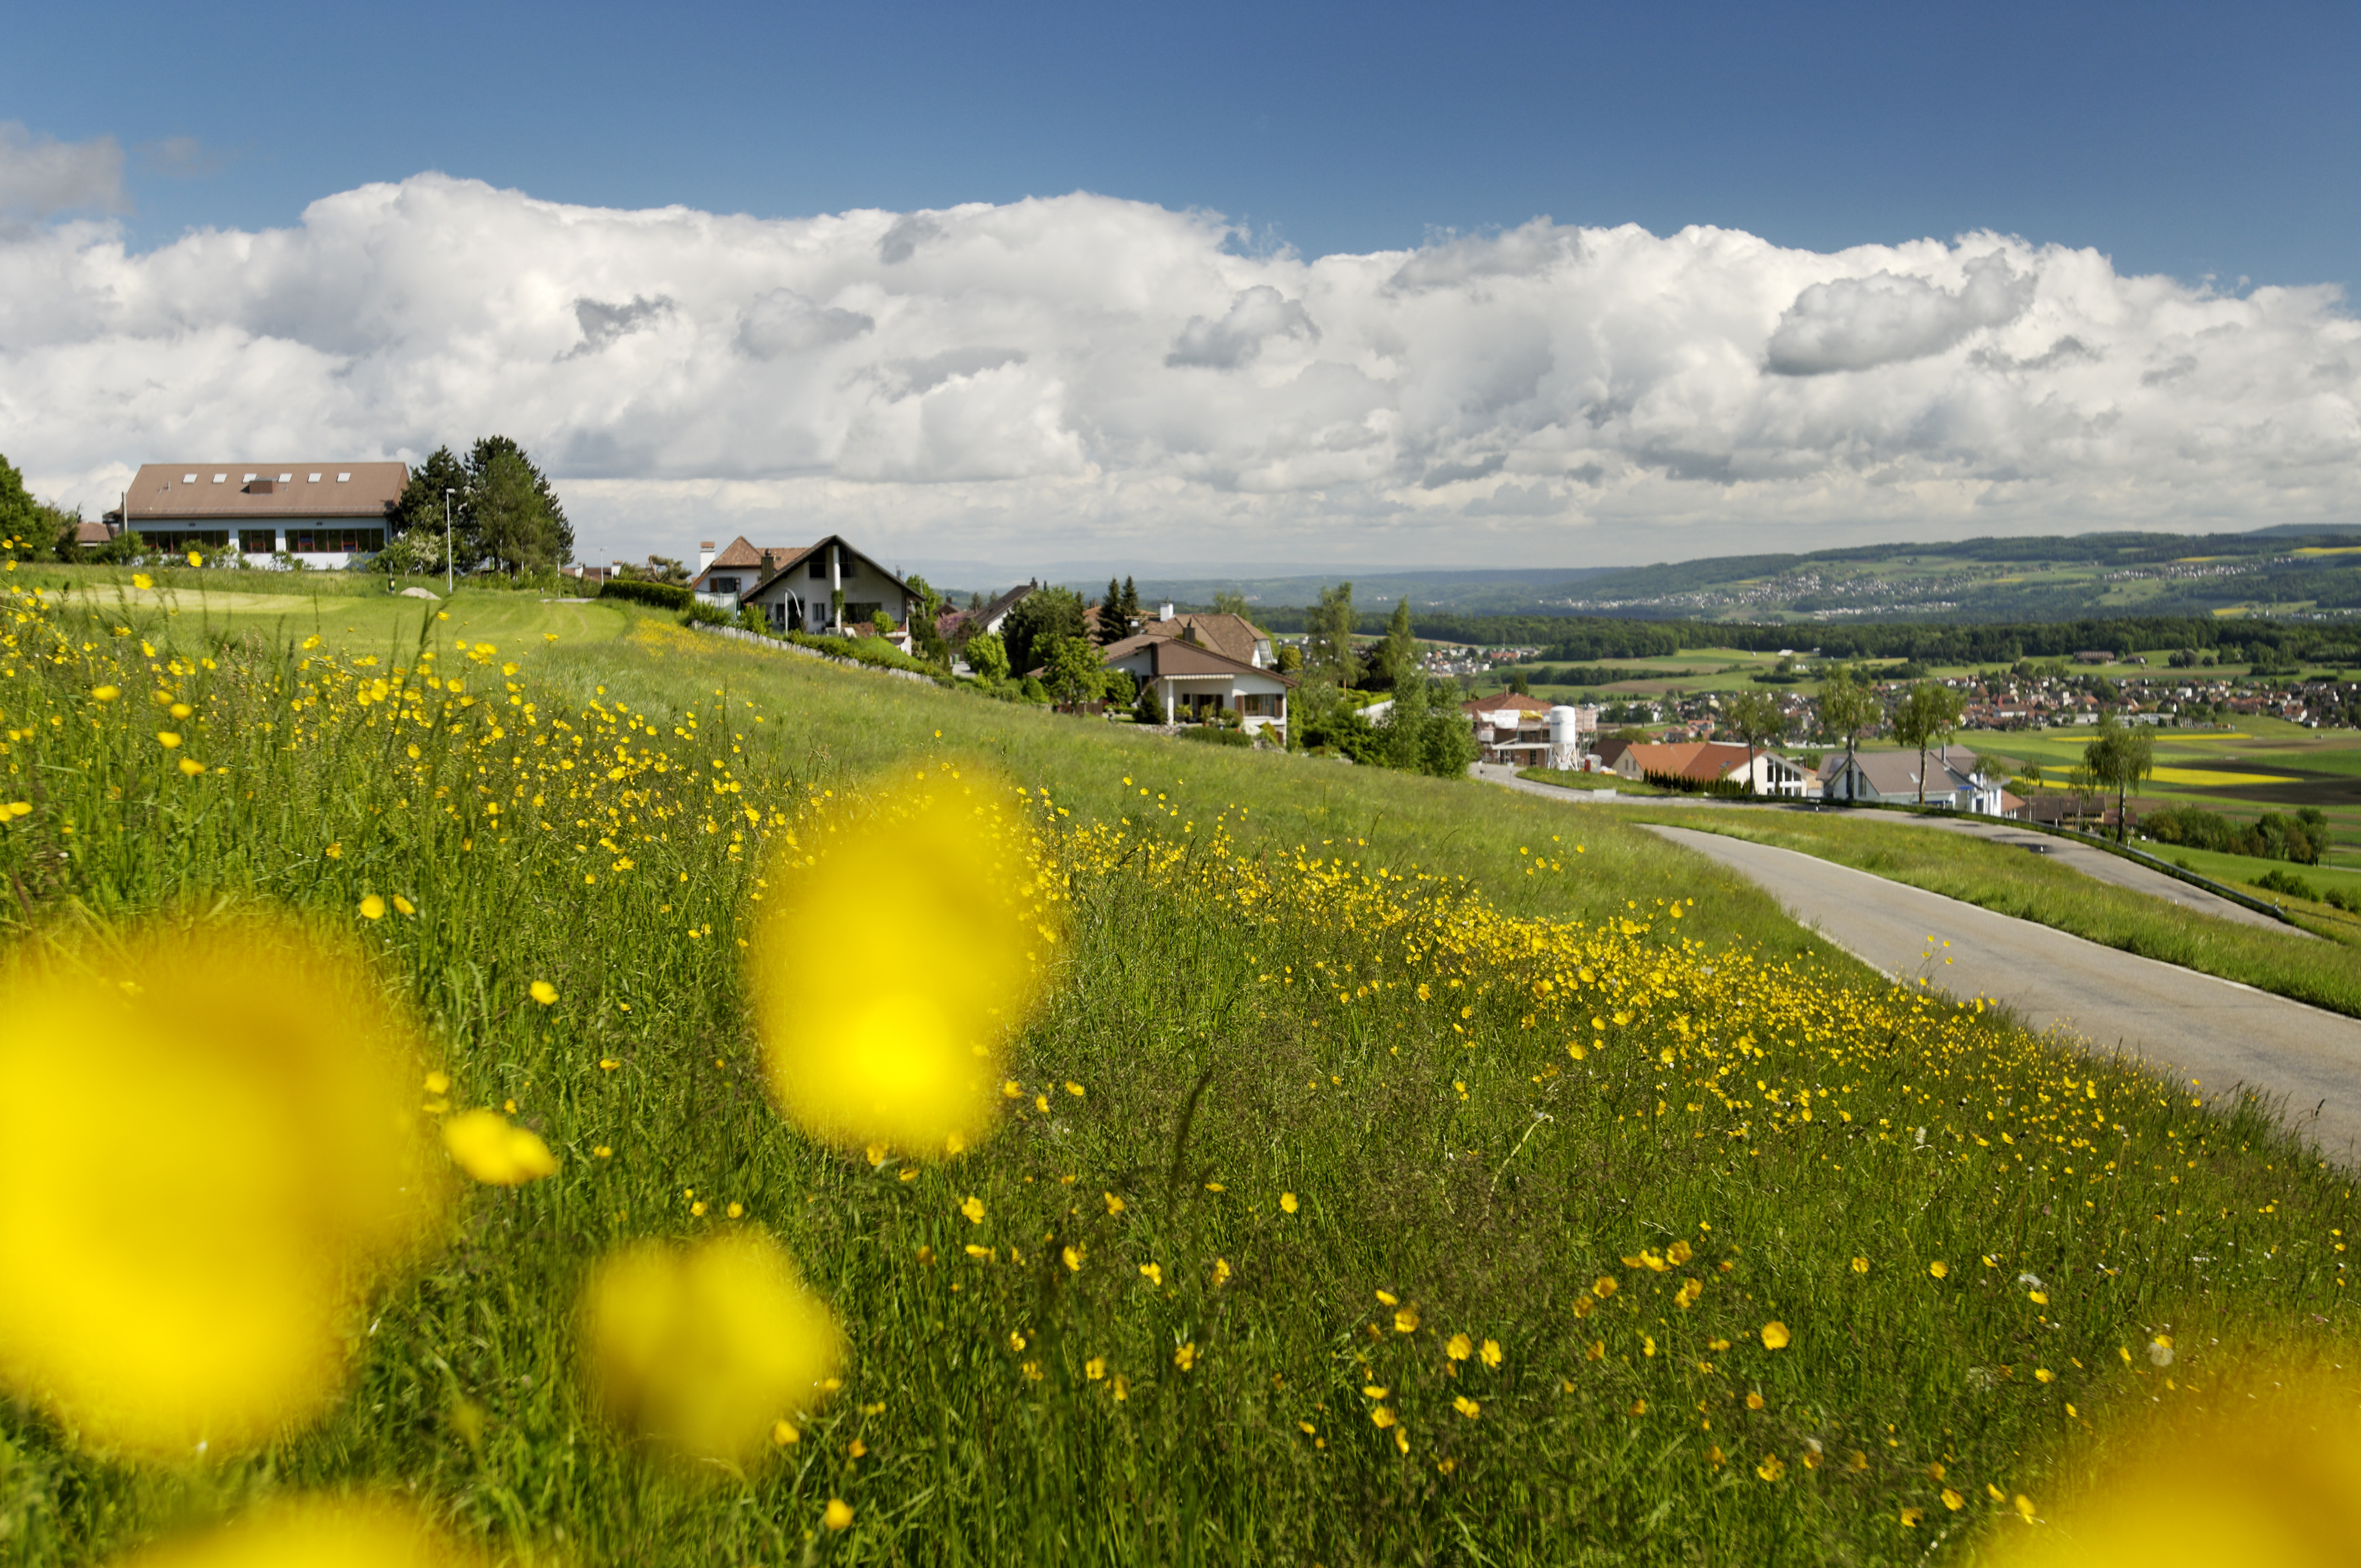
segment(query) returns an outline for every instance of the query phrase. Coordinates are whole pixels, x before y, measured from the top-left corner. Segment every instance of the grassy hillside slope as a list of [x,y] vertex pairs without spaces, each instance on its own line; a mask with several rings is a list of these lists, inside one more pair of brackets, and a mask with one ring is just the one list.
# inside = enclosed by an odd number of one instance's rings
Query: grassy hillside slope
[[[1630,825],[1485,789],[1138,736],[700,636],[633,610],[607,628],[494,620],[469,598],[362,632],[208,637],[184,601],[65,620],[16,595],[0,657],[1,798],[6,937],[37,945],[178,902],[283,905],[363,944],[389,998],[418,1010],[456,1107],[508,1103],[559,1156],[547,1180],[470,1195],[429,1265],[383,1293],[341,1406],[258,1452],[154,1466],[88,1451],[30,1405],[0,1406],[0,1561],[80,1563],[277,1493],[387,1488],[494,1550],[547,1562],[1919,1562],[2025,1524],[2130,1413],[2178,1397],[2145,1347],[2225,1341],[2334,1347],[2350,1329],[2340,1241],[2356,1217],[2348,1177],[2308,1159],[2254,1106],[2208,1106],[2028,1037],[1996,1015],[1883,985],[1795,927],[1757,891]],[[927,767],[1027,801],[1071,902],[1072,938],[1049,1008],[1016,1040],[1000,1135],[953,1159],[833,1154],[789,1127],[763,1087],[739,955],[788,834],[851,810],[869,780]],[[736,1225],[776,1234],[844,1321],[852,1354],[837,1399],[756,1466],[684,1474],[610,1431],[582,1390],[571,1305],[592,1262],[633,1237],[700,1237]],[[913,966],[957,950],[965,919],[919,878],[841,909]],[[882,974],[794,976],[798,984],[891,984]],[[368,916],[373,893],[416,910]]]

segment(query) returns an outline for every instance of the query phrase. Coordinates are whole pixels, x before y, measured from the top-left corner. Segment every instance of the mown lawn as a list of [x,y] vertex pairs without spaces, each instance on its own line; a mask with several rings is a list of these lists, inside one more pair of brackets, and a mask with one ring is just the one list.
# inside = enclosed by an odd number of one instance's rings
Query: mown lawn
[[[0,1561],[89,1562],[271,1497],[349,1487],[390,1493],[495,1553],[566,1563],[1894,1563],[1968,1559],[1989,1532],[2022,1532],[2139,1415],[2210,1379],[2214,1343],[2344,1355],[2350,1177],[2315,1163],[2250,1105],[2202,1105],[2123,1069],[2063,1054],[1991,1016],[1887,987],[1788,922],[1761,893],[1704,888],[1631,817],[1446,782],[1165,740],[702,637],[631,610],[610,639],[412,611],[380,641],[206,636],[186,603],[63,620],[16,599],[0,670],[10,823],[0,830],[9,941],[39,946],[173,905],[284,906],[362,945],[390,1003],[416,1008],[454,1109],[510,1103],[558,1157],[545,1180],[468,1192],[429,1262],[380,1289],[342,1403],[258,1449],[160,1465],[91,1451],[30,1400],[0,1408]],[[1069,934],[1048,1005],[1015,1039],[998,1135],[965,1151],[833,1152],[789,1126],[766,1092],[749,1003],[767,984],[892,985],[897,969],[950,960],[974,916],[916,880],[875,887],[836,917],[881,937],[875,973],[743,974],[741,944],[796,873],[772,857],[921,765],[1026,802],[1069,901]],[[775,1235],[833,1307],[851,1342],[841,1390],[759,1464],[684,1471],[605,1422],[580,1378],[574,1303],[595,1261],[633,1238],[698,1239],[737,1225]]]

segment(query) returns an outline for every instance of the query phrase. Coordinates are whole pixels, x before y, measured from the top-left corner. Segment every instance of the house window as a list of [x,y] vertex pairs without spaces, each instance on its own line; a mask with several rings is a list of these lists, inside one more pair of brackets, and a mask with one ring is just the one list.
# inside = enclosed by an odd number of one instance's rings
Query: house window
[[840,554],[840,582],[849,582],[855,579],[857,574],[854,559],[848,554]]
[[883,610],[883,604],[874,602],[847,603],[844,609],[843,617],[845,624],[867,624]]
[[242,553],[252,554],[270,554],[276,548],[276,532],[272,529],[240,530],[238,537],[238,546]]
[[709,591],[719,594],[736,595],[740,590],[740,580],[734,576],[717,576],[709,579]]
[[816,554],[810,560],[808,565],[808,578],[816,580],[824,580],[827,576],[827,565],[823,556]]
[[380,551],[384,548],[384,529],[315,526],[288,530],[286,549],[292,554],[354,554]]

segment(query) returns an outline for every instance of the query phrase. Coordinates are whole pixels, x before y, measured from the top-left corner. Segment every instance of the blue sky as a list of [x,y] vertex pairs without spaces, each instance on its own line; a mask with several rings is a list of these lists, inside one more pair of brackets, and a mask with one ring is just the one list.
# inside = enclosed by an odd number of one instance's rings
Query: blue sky
[[[110,134],[132,149],[133,235],[149,245],[193,225],[284,225],[318,195],[434,169],[568,203],[796,215],[860,207],[915,208],[1085,191],[1221,213],[1309,254],[1411,247],[1437,227],[1467,231],[1551,214],[1563,224],[1723,225],[1814,250],[1987,228],[2110,253],[2122,271],[2279,282],[2352,281],[2360,250],[2361,93],[2353,91],[2361,6],[1883,3],[1879,5],[68,5],[17,12],[0,61],[0,116],[64,140]],[[188,140],[177,175],[159,148]]]
[[1575,565],[1989,534],[2361,521],[2361,6],[2080,4],[1516,5],[575,6],[49,5],[14,16],[0,62],[0,447],[42,494],[97,510],[143,461],[407,457],[496,432],[522,440],[557,477],[588,558],[687,554],[708,534],[787,543],[838,530],[963,581],[1095,562],[1192,575],[1286,565]]

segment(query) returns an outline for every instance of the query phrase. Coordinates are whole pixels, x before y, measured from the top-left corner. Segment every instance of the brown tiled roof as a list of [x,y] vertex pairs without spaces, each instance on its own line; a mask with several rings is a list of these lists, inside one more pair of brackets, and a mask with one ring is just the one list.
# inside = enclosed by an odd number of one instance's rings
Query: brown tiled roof
[[381,517],[410,480],[407,466],[400,462],[144,464],[127,488],[127,527],[240,518]]
[[1227,612],[1192,612],[1177,615],[1170,620],[1148,620],[1140,629],[1143,635],[1191,641],[1244,663],[1252,665],[1257,643],[1267,639],[1245,618]]
[[1733,768],[1742,768],[1748,758],[1747,747],[1709,740],[1673,744],[1635,744],[1628,751],[1639,772],[1700,780],[1714,780],[1724,776]]
[[1291,687],[1299,684],[1298,677],[1285,674],[1272,667],[1257,667],[1198,644],[1188,642],[1168,633],[1143,632],[1108,646],[1102,655],[1109,662],[1145,651],[1150,654],[1152,675],[1246,674],[1268,676]]

